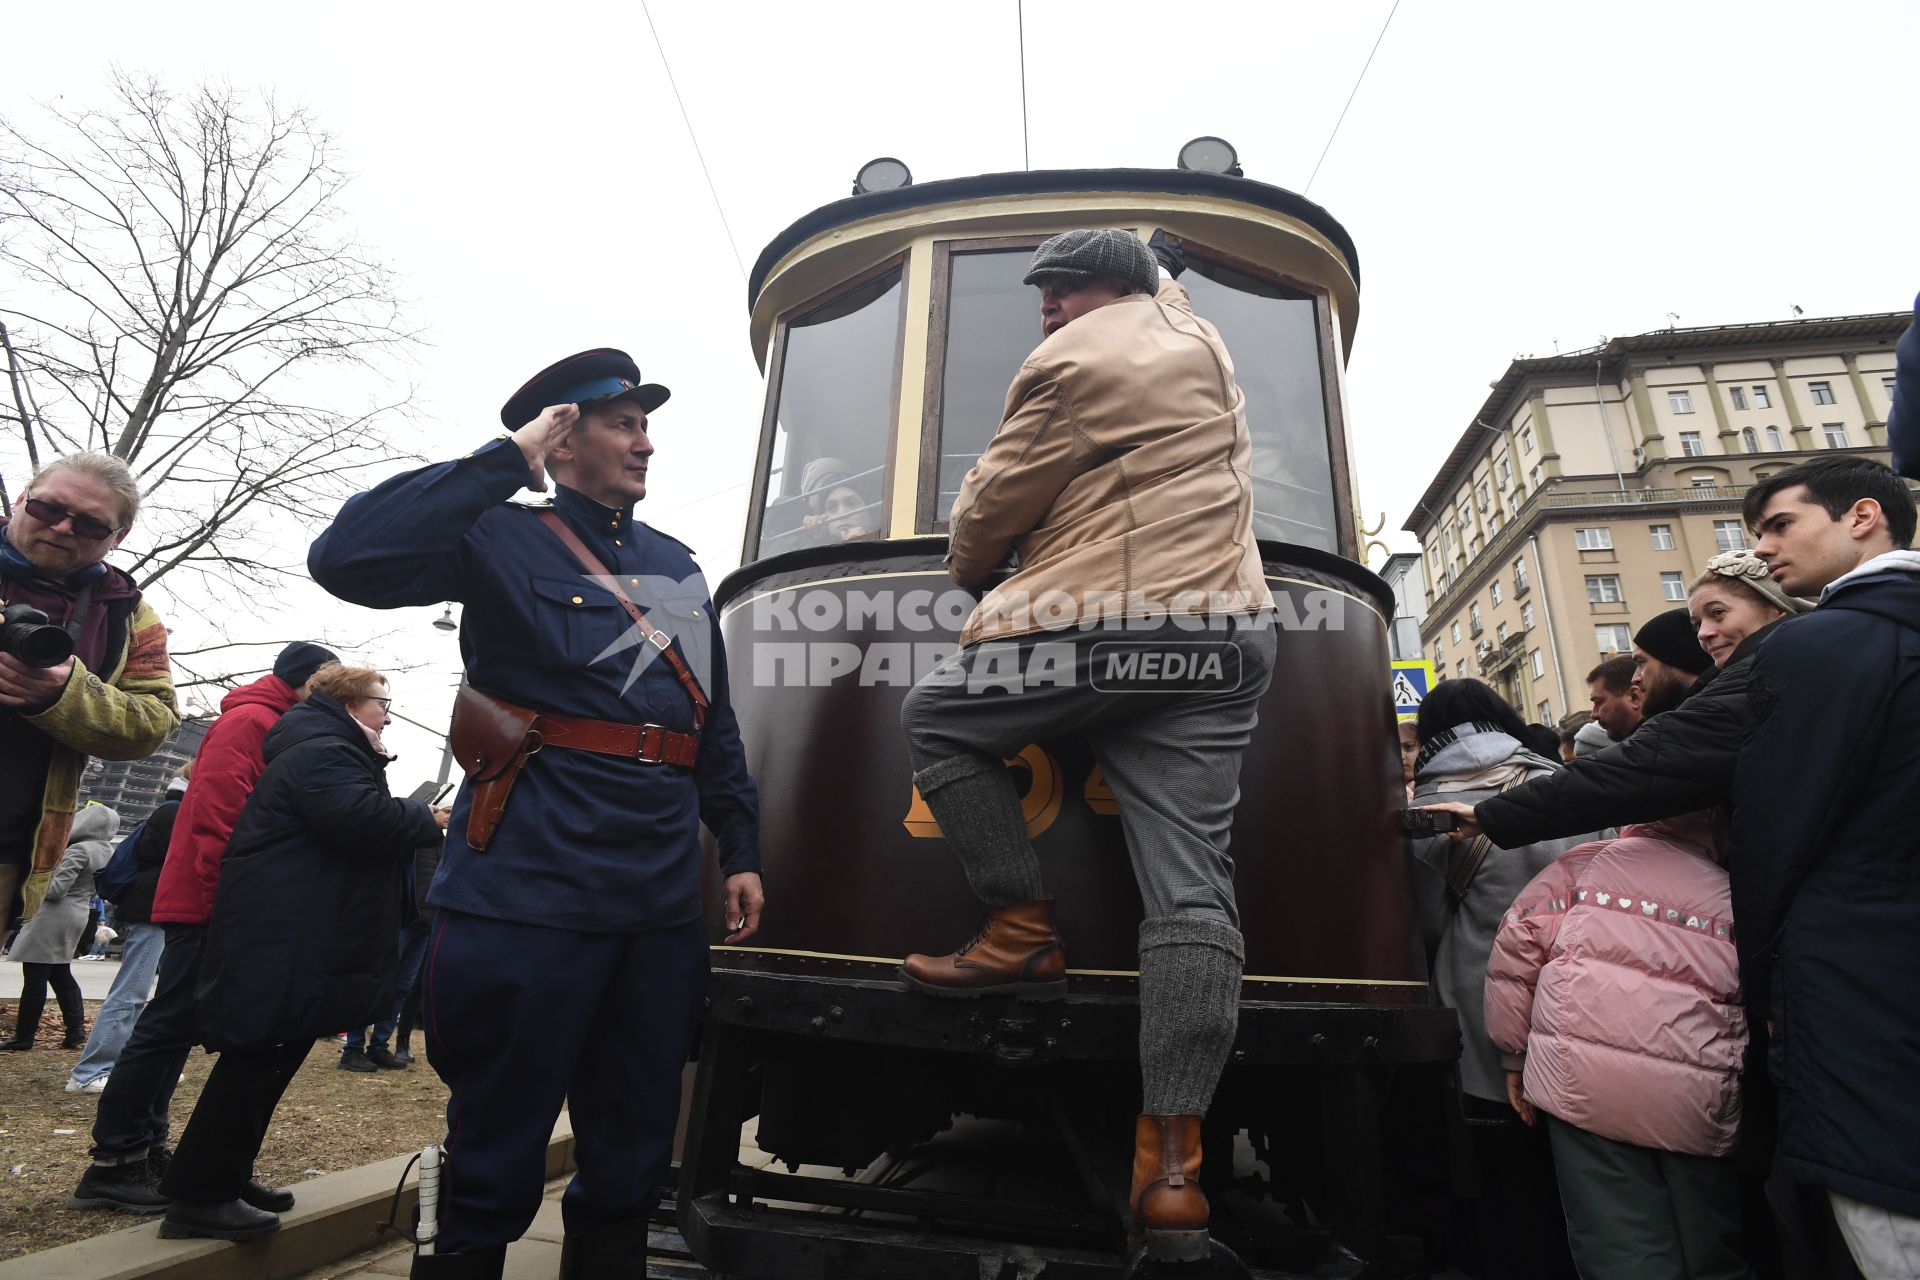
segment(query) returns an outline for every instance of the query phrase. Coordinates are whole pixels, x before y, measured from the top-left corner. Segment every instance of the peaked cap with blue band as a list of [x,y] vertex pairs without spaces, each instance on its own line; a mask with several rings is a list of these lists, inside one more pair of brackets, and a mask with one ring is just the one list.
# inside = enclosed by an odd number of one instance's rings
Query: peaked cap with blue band
[[626,352],[604,347],[579,353],[554,363],[535,375],[506,402],[501,411],[501,422],[510,432],[534,420],[548,406],[577,403],[582,409],[621,398],[635,399],[646,413],[652,413],[670,398],[669,388],[659,384],[643,384],[638,366]]

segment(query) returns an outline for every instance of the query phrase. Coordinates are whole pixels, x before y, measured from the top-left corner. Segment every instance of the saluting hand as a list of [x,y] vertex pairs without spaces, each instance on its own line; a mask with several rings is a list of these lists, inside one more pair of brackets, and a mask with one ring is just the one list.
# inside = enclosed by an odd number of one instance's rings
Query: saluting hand
[[576,404],[548,406],[539,416],[513,433],[513,439],[527,460],[530,476],[528,488],[536,492],[544,492],[547,488],[545,462],[550,452],[564,440],[581,415]]
[[731,944],[742,942],[757,932],[764,903],[764,893],[761,878],[758,873],[746,872],[728,877],[725,883],[726,897],[725,922],[729,931],[724,942]]

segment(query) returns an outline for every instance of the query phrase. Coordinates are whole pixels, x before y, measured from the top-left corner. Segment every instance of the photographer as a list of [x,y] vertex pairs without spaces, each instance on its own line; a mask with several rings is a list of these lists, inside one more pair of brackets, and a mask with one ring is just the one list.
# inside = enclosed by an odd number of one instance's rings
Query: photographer
[[[139,506],[139,489],[125,462],[109,454],[80,453],[53,460],[30,479],[9,520],[0,520],[0,600],[6,607],[6,627],[0,631],[0,907],[10,915],[16,893],[23,891],[29,916],[68,843],[78,802],[79,778],[89,756],[118,760],[143,758],[153,752],[178,723],[164,627],[128,574],[103,562],[127,535]],[[69,654],[46,666],[42,647],[61,652]]]

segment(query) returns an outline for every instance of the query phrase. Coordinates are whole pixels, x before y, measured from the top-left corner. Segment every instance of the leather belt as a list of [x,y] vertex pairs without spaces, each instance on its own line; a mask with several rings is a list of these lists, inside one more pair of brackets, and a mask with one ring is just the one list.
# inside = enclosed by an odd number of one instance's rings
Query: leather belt
[[630,725],[540,712],[533,723],[531,753],[546,747],[558,747],[606,754],[649,764],[668,764],[690,768],[697,763],[700,738],[655,724]]

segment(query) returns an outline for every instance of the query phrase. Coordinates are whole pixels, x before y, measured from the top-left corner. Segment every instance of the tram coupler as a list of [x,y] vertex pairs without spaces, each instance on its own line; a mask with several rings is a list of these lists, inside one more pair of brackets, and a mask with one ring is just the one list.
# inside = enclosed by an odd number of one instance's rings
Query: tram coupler
[[1152,1242],[1133,1250],[1121,1280],[1249,1280],[1251,1273],[1245,1263],[1227,1246],[1217,1240],[1210,1240],[1205,1256],[1189,1261],[1178,1261],[1155,1257]]

